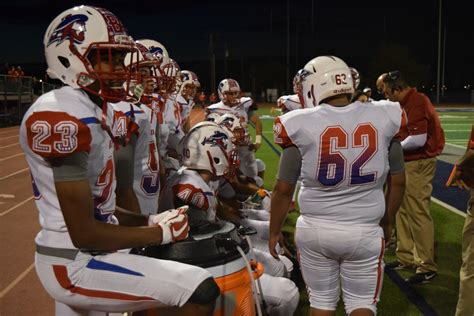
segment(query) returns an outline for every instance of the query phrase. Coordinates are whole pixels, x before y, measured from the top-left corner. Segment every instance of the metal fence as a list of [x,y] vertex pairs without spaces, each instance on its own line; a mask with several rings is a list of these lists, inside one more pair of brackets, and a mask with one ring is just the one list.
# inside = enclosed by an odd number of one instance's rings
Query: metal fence
[[0,75],[0,101],[3,105],[0,109],[0,120],[11,122],[15,122],[20,121],[25,111],[36,99],[39,95],[57,88],[56,86],[29,76],[18,77],[5,75]]

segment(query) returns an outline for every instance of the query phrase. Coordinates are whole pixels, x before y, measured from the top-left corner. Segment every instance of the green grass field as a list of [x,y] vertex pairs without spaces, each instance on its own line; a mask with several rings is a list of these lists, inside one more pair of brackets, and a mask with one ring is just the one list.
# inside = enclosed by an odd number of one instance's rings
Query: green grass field
[[[421,295],[438,315],[454,315],[458,293],[459,271],[461,260],[461,234],[464,221],[464,217],[454,213],[432,201],[431,210],[435,226],[435,247],[436,261],[439,267],[439,273],[437,278],[429,284],[414,286],[414,290]],[[422,315],[415,305],[410,302],[403,291],[385,275],[381,296],[381,300],[378,306],[379,315]],[[465,147],[474,121],[474,112],[443,112],[439,114],[446,137],[447,143]],[[266,162],[265,179],[265,185],[267,189],[271,190],[274,184],[279,161],[279,157],[265,141],[256,156]],[[273,145],[272,134],[273,119],[267,117],[280,115],[277,111],[272,113],[271,109],[260,109],[259,113],[262,118],[263,128],[263,134]],[[298,212],[289,213],[288,219],[285,224],[284,231],[287,241],[293,245],[293,234]],[[300,304],[295,315],[309,315],[309,305],[305,291],[300,291]],[[390,248],[386,253],[385,260],[389,262],[395,259],[394,249]],[[410,276],[413,272],[404,271],[399,274],[403,278]],[[345,315],[341,302],[336,315]]]

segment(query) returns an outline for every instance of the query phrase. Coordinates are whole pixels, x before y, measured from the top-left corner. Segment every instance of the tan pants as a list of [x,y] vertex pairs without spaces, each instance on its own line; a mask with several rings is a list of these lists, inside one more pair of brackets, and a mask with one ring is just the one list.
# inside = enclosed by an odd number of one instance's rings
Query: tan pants
[[460,280],[459,297],[455,316],[470,316],[474,315],[474,218],[473,220],[474,212],[474,189],[471,189],[471,198],[463,231],[462,244],[462,265],[460,271]]
[[406,265],[414,265],[417,267],[416,272],[421,273],[433,271],[437,272],[437,266],[434,260],[434,226],[430,211],[430,201],[432,190],[432,182],[436,167],[436,158],[428,158],[405,163],[406,177],[406,186],[404,198],[396,217],[397,243],[396,255],[399,261]]

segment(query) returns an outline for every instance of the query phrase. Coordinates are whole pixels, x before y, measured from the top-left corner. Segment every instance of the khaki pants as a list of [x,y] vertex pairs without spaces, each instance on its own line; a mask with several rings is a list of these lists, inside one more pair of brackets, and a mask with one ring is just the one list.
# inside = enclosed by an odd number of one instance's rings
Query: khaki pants
[[474,189],[471,189],[471,198],[463,231],[462,244],[462,265],[460,271],[460,280],[459,297],[455,316],[470,316],[474,315],[474,218],[473,220],[474,212]]
[[417,268],[416,273],[432,272],[437,272],[437,266],[434,260],[434,226],[430,211],[430,201],[432,190],[432,182],[436,167],[436,158],[428,158],[405,163],[406,177],[406,186],[404,198],[396,217],[397,243],[396,255],[399,261],[406,265],[415,265]]

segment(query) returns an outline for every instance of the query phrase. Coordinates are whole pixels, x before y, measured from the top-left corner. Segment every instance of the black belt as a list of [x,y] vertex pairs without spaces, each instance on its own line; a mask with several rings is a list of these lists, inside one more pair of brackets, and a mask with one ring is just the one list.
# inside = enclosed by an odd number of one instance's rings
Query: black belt
[[74,260],[79,252],[79,250],[78,249],[74,249],[56,248],[38,245],[36,245],[36,252],[42,255],[57,257],[63,258],[65,259]]

